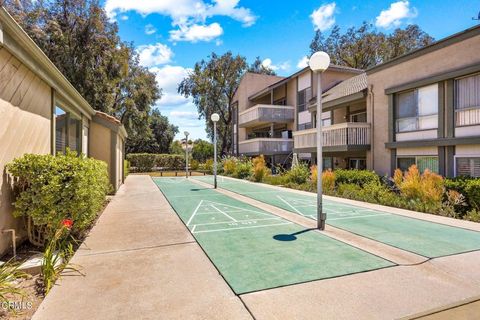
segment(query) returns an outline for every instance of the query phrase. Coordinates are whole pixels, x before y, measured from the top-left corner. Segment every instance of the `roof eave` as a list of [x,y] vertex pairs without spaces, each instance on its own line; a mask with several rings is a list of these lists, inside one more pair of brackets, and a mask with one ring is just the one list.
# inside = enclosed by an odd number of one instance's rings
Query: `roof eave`
[[13,18],[2,5],[0,9],[0,46],[5,48],[16,55],[14,56],[24,64],[51,87],[55,89],[69,104],[78,109],[83,110],[89,119],[95,114],[95,111],[53,63],[36,44]]

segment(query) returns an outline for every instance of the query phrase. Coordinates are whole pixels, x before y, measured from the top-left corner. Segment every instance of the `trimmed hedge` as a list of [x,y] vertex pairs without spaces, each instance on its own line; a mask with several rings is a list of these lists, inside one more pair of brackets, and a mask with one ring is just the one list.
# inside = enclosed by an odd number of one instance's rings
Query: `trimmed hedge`
[[380,182],[380,177],[376,173],[372,171],[363,170],[339,169],[335,169],[334,172],[336,177],[336,181],[337,186],[340,184],[354,184],[362,186],[368,183],[376,182]]
[[64,219],[71,219],[73,223],[72,231],[81,232],[90,226],[101,209],[105,201],[106,194],[111,191],[107,169],[107,165],[105,162],[82,156],[77,156],[75,152],[67,151],[67,155],[45,155],[27,154],[6,165],[8,172],[14,177],[16,198],[14,204],[15,209],[13,215],[17,217],[30,217],[35,225],[46,227],[45,239],[50,239],[61,224]]
[[127,159],[130,163],[132,170],[133,168],[137,172],[146,172],[153,171],[154,168],[171,169],[177,170],[185,168],[185,158],[183,155],[171,154],[159,154],[137,153],[132,153],[127,155]]

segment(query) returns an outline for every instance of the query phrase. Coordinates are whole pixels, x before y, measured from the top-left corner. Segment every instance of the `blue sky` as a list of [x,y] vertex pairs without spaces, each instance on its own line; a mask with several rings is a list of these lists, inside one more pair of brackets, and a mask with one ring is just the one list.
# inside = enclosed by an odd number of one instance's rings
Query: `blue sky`
[[261,0],[104,0],[104,5],[110,17],[118,23],[121,38],[126,41],[132,41],[140,54],[142,64],[148,67],[157,74],[157,81],[165,94],[156,107],[181,129],[178,139],[185,130],[190,131],[193,139],[206,137],[204,119],[198,120],[197,111],[191,101],[182,97],[176,93],[176,87],[197,61],[207,57],[212,51],[221,54],[229,50],[244,56],[251,62],[258,56],[280,75],[288,75],[299,69],[305,62],[304,58],[308,51],[308,46],[317,28],[327,33],[335,23],[344,30],[352,26],[359,26],[364,20],[373,23],[383,32],[390,32],[396,27],[403,27],[410,23],[415,23],[435,38],[439,39],[475,25],[478,21],[471,20],[480,11],[480,1],[437,1],[433,0],[389,1],[368,0],[360,1]]

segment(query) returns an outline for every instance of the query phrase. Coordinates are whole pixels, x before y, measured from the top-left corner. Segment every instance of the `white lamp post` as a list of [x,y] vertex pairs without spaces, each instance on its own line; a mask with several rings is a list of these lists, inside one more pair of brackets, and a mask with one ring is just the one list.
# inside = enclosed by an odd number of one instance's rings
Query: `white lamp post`
[[186,137],[186,146],[185,150],[186,154],[186,177],[188,180],[188,140],[189,132],[185,131],[184,133]]
[[309,67],[317,76],[317,106],[316,110],[317,114],[316,116],[317,160],[317,228],[321,230],[325,229],[326,214],[323,210],[322,205],[322,173],[323,169],[322,146],[323,143],[322,138],[322,103],[321,98],[322,94],[321,81],[321,73],[327,69],[330,63],[329,55],[324,52],[320,51],[314,53],[309,60]]
[[214,172],[214,187],[216,190],[217,186],[217,141],[216,124],[219,120],[220,116],[216,113],[214,113],[211,115],[211,119],[214,125],[214,136],[213,140],[214,148],[214,168],[213,166]]

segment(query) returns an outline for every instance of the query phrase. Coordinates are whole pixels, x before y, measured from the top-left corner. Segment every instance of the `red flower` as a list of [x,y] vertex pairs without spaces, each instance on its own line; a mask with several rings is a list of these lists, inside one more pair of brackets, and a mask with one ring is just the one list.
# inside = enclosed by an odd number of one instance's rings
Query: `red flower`
[[67,229],[71,229],[71,228],[73,225],[73,221],[70,219],[64,219],[62,222],[62,226],[66,227]]

